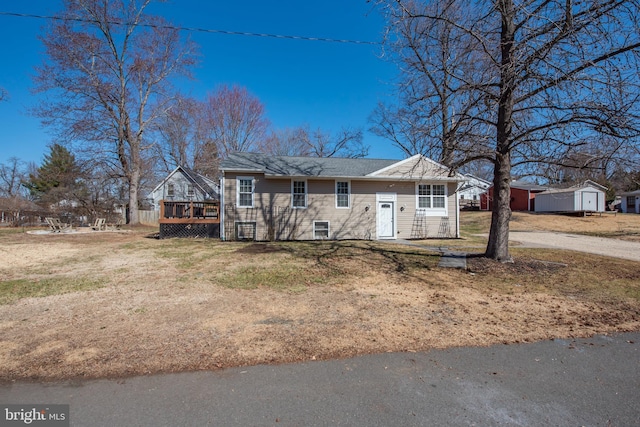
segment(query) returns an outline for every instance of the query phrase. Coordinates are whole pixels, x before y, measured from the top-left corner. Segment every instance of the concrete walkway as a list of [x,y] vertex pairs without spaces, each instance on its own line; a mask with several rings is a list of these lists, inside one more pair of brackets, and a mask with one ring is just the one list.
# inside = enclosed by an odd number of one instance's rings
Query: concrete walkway
[[457,348],[416,353],[386,353],[348,359],[275,366],[265,365],[208,372],[160,375],[113,380],[83,381],[43,384],[24,382],[0,385],[0,404],[69,404],[71,426],[347,426],[636,426],[640,415],[640,332],[583,339],[557,339],[530,344],[500,345],[483,348]]

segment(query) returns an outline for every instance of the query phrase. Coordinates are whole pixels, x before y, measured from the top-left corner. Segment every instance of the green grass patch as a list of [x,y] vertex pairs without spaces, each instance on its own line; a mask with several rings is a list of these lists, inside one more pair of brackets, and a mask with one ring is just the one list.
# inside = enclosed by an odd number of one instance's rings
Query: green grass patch
[[18,234],[25,233],[29,230],[33,230],[34,228],[12,227],[0,227],[0,237],[4,236],[8,236]]
[[491,217],[485,212],[461,212],[460,221],[461,233],[477,234],[490,232],[489,231],[491,223]]
[[100,280],[92,279],[81,277],[54,277],[56,278],[38,279],[19,279],[0,282],[0,304],[9,304],[23,298],[36,297],[43,297],[81,291],[86,291],[99,288],[104,286],[104,282]]
[[171,247],[171,249],[161,249],[155,251],[155,255],[160,258],[170,259],[174,262],[176,267],[184,270],[195,269],[199,270],[216,257],[216,252],[192,250],[185,250],[181,251]]
[[137,241],[133,242],[129,242],[121,245],[120,248],[124,250],[130,250],[132,251],[149,249],[149,243],[145,241]]
[[254,266],[246,266],[230,271],[223,273],[216,278],[216,284],[233,289],[238,289],[251,290],[265,287],[273,290],[296,293],[305,291],[310,284],[320,284],[326,281],[322,276],[317,273],[313,274],[305,269],[286,264],[282,264],[277,266],[269,268]]

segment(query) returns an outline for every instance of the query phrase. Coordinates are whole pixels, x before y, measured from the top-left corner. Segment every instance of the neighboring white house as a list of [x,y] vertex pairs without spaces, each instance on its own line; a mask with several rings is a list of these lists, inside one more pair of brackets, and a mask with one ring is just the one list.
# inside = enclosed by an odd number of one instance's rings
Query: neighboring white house
[[621,211],[625,213],[640,213],[640,189],[635,191],[622,193],[620,194],[621,198]]
[[162,180],[162,182],[151,192],[150,197],[154,210],[160,210],[160,200],[175,201],[196,201],[219,200],[219,184],[213,180],[197,173],[184,166],[178,166]]
[[492,186],[491,182],[485,180],[469,174],[463,175],[466,180],[458,191],[458,195],[461,207],[480,207],[480,196],[485,193]]
[[535,212],[605,212],[605,192],[607,188],[593,181],[587,180],[583,184],[563,189],[552,189],[537,194],[535,200]]

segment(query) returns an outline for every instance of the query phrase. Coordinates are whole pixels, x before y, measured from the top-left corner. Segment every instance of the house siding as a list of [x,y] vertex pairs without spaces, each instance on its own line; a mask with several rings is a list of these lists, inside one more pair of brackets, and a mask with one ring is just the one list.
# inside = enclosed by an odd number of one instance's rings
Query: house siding
[[443,167],[435,163],[423,159],[418,162],[413,162],[408,160],[399,165],[387,169],[377,174],[378,176],[395,177],[405,179],[421,180],[424,177],[434,177],[444,179],[448,177],[449,171],[448,169],[443,169]]
[[560,212],[558,211],[567,212],[574,211],[576,204],[576,193],[572,191],[568,192],[556,192],[547,194],[541,193],[536,196],[536,202],[535,211],[538,212]]
[[[289,178],[266,178],[262,173],[234,173],[226,172],[225,177],[225,238],[229,240],[235,239],[235,224],[239,222],[255,223],[255,235],[258,240],[313,240],[314,221],[329,221],[329,239],[375,239],[377,223],[377,193],[394,193],[396,197],[395,209],[396,227],[395,234],[397,238],[457,237],[457,227],[456,183],[444,183],[447,187],[447,217],[433,216],[416,216],[416,183],[411,181],[379,181],[350,179],[350,208],[336,208],[335,179]],[[244,208],[236,206],[236,180],[238,176],[246,177],[254,176],[254,208]],[[292,180],[305,180],[307,184],[307,208],[291,208],[291,184]]]
[[[187,201],[202,201],[211,200],[211,196],[203,192],[201,188],[190,180],[181,172],[174,173],[160,185],[151,193],[151,197],[154,210],[160,210],[160,201],[164,200]],[[174,184],[174,196],[168,196],[168,188],[170,184]],[[193,196],[188,196],[188,186],[193,185]],[[209,179],[210,185],[215,186],[214,182]]]
[[[512,187],[510,190],[510,207],[512,211],[535,211],[536,196],[541,191],[529,191],[529,190]],[[485,194],[481,195],[481,210],[492,210],[493,204],[493,185]]]
[[632,191],[634,192],[621,193],[621,209],[623,213],[636,213],[636,214],[640,213],[640,191]]

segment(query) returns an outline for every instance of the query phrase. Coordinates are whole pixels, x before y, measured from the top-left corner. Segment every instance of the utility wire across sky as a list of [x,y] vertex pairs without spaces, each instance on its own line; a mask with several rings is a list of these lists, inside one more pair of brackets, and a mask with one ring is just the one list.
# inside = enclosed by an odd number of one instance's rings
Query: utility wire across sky
[[[160,25],[139,23],[138,26],[144,27],[169,29],[183,31],[208,33],[230,35],[248,36],[257,37],[310,41],[370,45],[378,45],[382,43],[378,42],[358,40],[303,36],[262,33],[247,32],[213,29],[200,28],[166,25]],[[84,22],[90,23],[95,21],[85,19],[54,16],[50,16],[31,14],[8,12],[0,11],[0,15],[17,17],[67,21]],[[119,25],[127,25],[128,23],[113,21],[109,21],[108,24]]]

